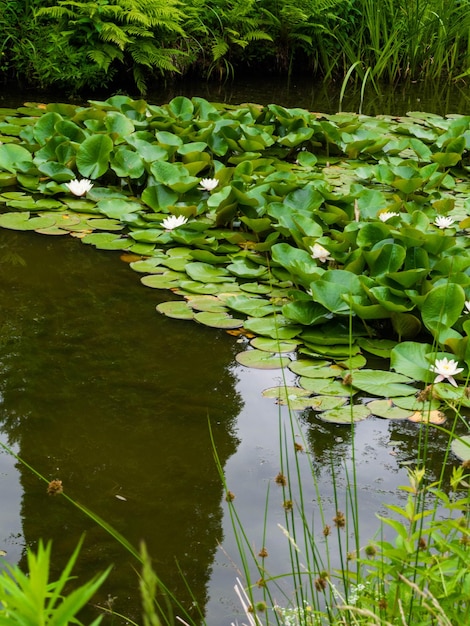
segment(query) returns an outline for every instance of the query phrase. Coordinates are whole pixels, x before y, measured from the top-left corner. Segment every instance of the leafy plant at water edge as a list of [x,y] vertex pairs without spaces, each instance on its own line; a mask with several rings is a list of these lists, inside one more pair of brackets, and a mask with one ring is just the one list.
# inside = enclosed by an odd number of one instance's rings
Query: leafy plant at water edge
[[167,35],[184,35],[181,26],[182,13],[176,0],[154,0],[147,2],[136,0],[129,1],[113,0],[98,3],[82,2],[68,2],[64,0],[54,6],[42,7],[36,13],[37,17],[46,19],[48,24],[53,24],[67,46],[74,47],[93,61],[99,69],[106,73],[123,63],[125,71],[131,71],[136,85],[141,93],[145,93],[147,86],[147,73],[156,71],[161,72],[177,72],[176,59],[182,52],[166,45]]
[[[30,548],[27,553],[28,567],[28,574],[23,573],[19,567],[6,564],[0,575],[0,624],[20,624],[24,626],[48,625],[53,626],[64,626],[70,623],[80,624],[76,617],[79,612],[93,596],[109,574],[110,568],[100,575],[77,587],[64,597],[65,586],[72,580],[71,571],[78,557],[83,539],[76,548],[57,581],[49,581],[50,572],[51,544],[44,545],[40,540],[36,555]],[[93,626],[97,626],[101,621],[101,616],[93,621]]]

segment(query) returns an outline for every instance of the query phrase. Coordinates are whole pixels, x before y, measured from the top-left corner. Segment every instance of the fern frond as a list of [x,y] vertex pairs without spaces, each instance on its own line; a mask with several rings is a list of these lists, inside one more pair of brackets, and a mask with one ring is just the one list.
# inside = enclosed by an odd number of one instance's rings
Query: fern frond
[[221,58],[227,53],[229,49],[229,45],[223,40],[219,40],[216,44],[212,46],[212,56],[214,61],[215,61]]
[[102,28],[100,32],[100,39],[105,42],[111,42],[117,46],[123,51],[126,45],[132,42],[132,38],[128,37],[124,30],[117,25],[113,23],[108,22],[102,24]]
[[255,41],[262,40],[273,41],[273,40],[272,36],[265,32],[260,30],[254,30],[249,32],[244,35],[244,36],[247,41]]

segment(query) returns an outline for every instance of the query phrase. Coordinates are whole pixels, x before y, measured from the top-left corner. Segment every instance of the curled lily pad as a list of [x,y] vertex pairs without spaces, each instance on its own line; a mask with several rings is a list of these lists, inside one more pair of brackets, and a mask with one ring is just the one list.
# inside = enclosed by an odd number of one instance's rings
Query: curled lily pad
[[192,310],[185,301],[177,300],[175,301],[169,301],[158,304],[156,308],[158,312],[171,318],[180,319],[193,319],[194,315]]
[[214,328],[225,329],[235,329],[243,326],[243,320],[235,319],[228,315],[221,312],[210,312],[205,311],[194,314],[194,319],[200,323]]
[[414,410],[405,409],[395,406],[391,400],[375,400],[367,404],[367,406],[373,415],[387,419],[399,420],[411,418],[414,413]]
[[298,342],[294,341],[286,341],[288,340],[280,341],[265,337],[257,337],[251,340],[251,345],[256,349],[274,353],[294,352],[298,345]]
[[247,367],[251,367],[259,369],[280,369],[285,367],[289,364],[290,360],[288,357],[271,354],[261,350],[253,349],[238,353],[235,357],[238,363]]
[[319,413],[318,417],[322,420],[327,422],[345,425],[361,421],[370,416],[370,412],[367,406],[359,405],[348,405],[348,406],[332,409]]
[[457,457],[463,461],[470,461],[470,435],[466,435],[461,437],[460,437],[453,440],[451,446],[452,451]]
[[408,409],[414,411],[427,411],[437,409],[441,406],[441,402],[439,400],[432,398],[423,402],[414,396],[408,396],[406,397],[395,397],[391,399],[395,405],[404,409]]

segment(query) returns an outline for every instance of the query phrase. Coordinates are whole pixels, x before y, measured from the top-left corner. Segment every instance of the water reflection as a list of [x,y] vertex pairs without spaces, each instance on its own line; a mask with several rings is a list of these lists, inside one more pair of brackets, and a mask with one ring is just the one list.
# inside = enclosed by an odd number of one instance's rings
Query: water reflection
[[[135,546],[144,538],[163,580],[188,606],[190,599],[175,567],[175,559],[203,610],[207,600],[207,584],[217,543],[222,540],[221,484],[214,467],[208,425],[210,420],[222,465],[235,451],[237,443],[233,425],[242,405],[233,369],[234,343],[230,337],[192,324],[179,323],[157,315],[153,306],[166,296],[141,287],[138,277],[113,254],[101,254],[69,238],[51,241],[44,237],[0,231],[0,250],[16,250],[22,260],[14,265],[3,261],[0,266],[0,314],[6,328],[1,354],[1,391],[0,418],[4,435],[18,447],[18,454],[46,477],[61,479],[68,494],[110,522]],[[34,546],[39,538],[53,539],[58,569],[85,530],[88,534],[78,571],[86,577],[114,561],[115,568],[102,596],[112,589],[118,610],[137,618],[139,611],[130,559],[116,543],[63,499],[46,496],[46,485],[25,469],[20,468],[23,493],[21,511],[25,544]]]
[[[221,102],[234,105],[249,102],[265,105],[273,103],[287,107],[299,107],[318,112],[332,114],[341,110],[345,111],[360,112],[366,115],[403,115],[410,111],[424,111],[441,115],[453,114],[470,115],[470,92],[466,84],[428,83],[406,83],[399,85],[373,85],[367,82],[363,95],[361,91],[361,85],[350,82],[346,87],[343,98],[341,98],[341,82],[325,84],[314,81],[310,75],[295,76],[289,81],[275,77],[238,75],[236,81],[223,83],[191,80],[187,79],[177,82],[160,85],[148,94],[147,98],[149,102],[160,104],[166,103],[176,96],[201,97],[213,102]],[[11,106],[18,107],[28,101],[54,102],[58,100],[67,101],[67,94],[27,92],[10,87],[0,92],[0,106]],[[112,94],[106,93],[89,95],[91,99],[106,99]],[[70,98],[74,103],[85,104],[88,98]],[[132,92],[129,96],[139,99],[140,95]]]

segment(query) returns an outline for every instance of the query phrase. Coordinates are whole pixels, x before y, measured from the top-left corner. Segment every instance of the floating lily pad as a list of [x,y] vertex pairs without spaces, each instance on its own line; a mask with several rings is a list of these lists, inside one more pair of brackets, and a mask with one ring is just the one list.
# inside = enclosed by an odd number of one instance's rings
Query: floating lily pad
[[351,387],[338,380],[333,380],[330,378],[316,378],[302,377],[298,380],[301,387],[319,395],[328,395],[349,397],[357,392]]
[[456,406],[462,405],[460,406],[470,407],[470,399],[464,389],[454,387],[448,383],[438,383],[433,386],[433,394],[439,398],[447,401],[451,403]]
[[179,280],[181,276],[181,273],[169,270],[161,274],[154,274],[145,276],[141,278],[141,282],[145,285],[152,288],[161,289],[170,289],[179,284]]
[[427,411],[437,409],[440,407],[441,403],[438,399],[431,398],[422,403],[417,397],[413,396],[408,396],[406,397],[395,397],[391,398],[391,399],[395,405],[404,409],[415,411]]
[[244,325],[246,329],[256,334],[270,337],[276,339],[291,339],[297,336],[301,331],[301,327],[289,324],[289,322],[280,316],[273,317],[269,316],[268,317],[258,318],[251,318],[245,321]]
[[410,383],[415,382],[406,376],[392,372],[381,371],[377,370],[358,370],[353,372],[351,384],[356,388],[372,395],[383,397],[404,396],[416,393],[416,388],[412,387]]
[[221,301],[217,296],[209,295],[199,295],[194,296],[187,296],[187,300],[190,307],[195,310],[202,311],[220,313],[228,313],[228,311]]
[[158,274],[165,271],[161,265],[164,255],[162,255],[157,257],[155,256],[149,259],[135,261],[130,263],[131,269],[140,273],[154,273]]
[[251,340],[251,345],[256,349],[274,353],[279,353],[292,352],[296,350],[298,343],[294,341],[278,341],[274,339],[263,337],[257,337]]
[[219,267],[207,263],[199,262],[193,262],[187,264],[185,269],[187,274],[192,280],[204,283],[225,283],[233,279],[233,277],[229,276],[225,270]]
[[411,418],[414,413],[414,411],[408,409],[404,409],[394,405],[391,400],[376,400],[367,404],[367,406],[373,415],[387,419],[400,420]]
[[395,341],[384,339],[377,339],[361,337],[357,339],[357,343],[362,349],[371,354],[384,358],[389,358],[391,351],[398,343]]
[[194,314],[194,319],[200,323],[214,328],[225,329],[235,329],[243,326],[243,320],[236,319],[226,314],[217,312],[207,312],[205,311]]
[[240,285],[241,290],[250,293],[254,294],[263,295],[267,294],[271,292],[271,287],[267,285],[259,283],[253,282],[247,282]]
[[156,308],[158,312],[168,317],[178,319],[193,319],[194,315],[192,310],[185,301],[178,300],[176,301],[169,301],[158,304]]
[[289,369],[296,374],[307,377],[316,378],[332,378],[339,376],[342,372],[341,368],[331,366],[333,365],[328,361],[297,360],[289,364]]
[[318,417],[322,420],[332,423],[341,424],[345,424],[345,425],[361,421],[369,417],[370,413],[369,409],[365,406],[361,405],[348,405],[348,406],[337,408],[319,413]]
[[131,243],[130,241],[110,233],[91,233],[82,238],[84,243],[94,245],[96,248],[106,250],[124,250],[130,247]]
[[118,231],[124,229],[124,224],[119,221],[107,218],[92,218],[87,220],[88,225],[94,229],[104,230],[109,231]]
[[321,412],[329,410],[338,408],[342,406],[348,402],[348,398],[343,396],[321,395],[317,395],[310,398],[311,402],[308,406],[317,412]]
[[304,389],[294,386],[287,386],[281,385],[263,390],[262,395],[264,397],[287,401],[288,399],[293,400],[302,397],[309,396],[310,392]]
[[245,366],[260,369],[280,369],[285,367],[289,364],[290,360],[288,357],[283,357],[265,352],[265,351],[253,349],[238,353],[235,357],[238,363]]
[[466,435],[452,441],[451,448],[452,452],[460,459],[463,461],[470,461],[470,435]]
[[182,290],[191,293],[206,295],[216,295],[222,292],[227,291],[230,289],[236,290],[236,284],[218,283],[213,283],[211,282],[207,283],[195,281],[187,280],[180,280],[179,286]]
[[30,217],[30,212],[14,212],[12,213],[5,213],[0,216],[0,227],[22,231],[35,230],[41,228],[48,228],[55,225],[55,219],[48,217]]

